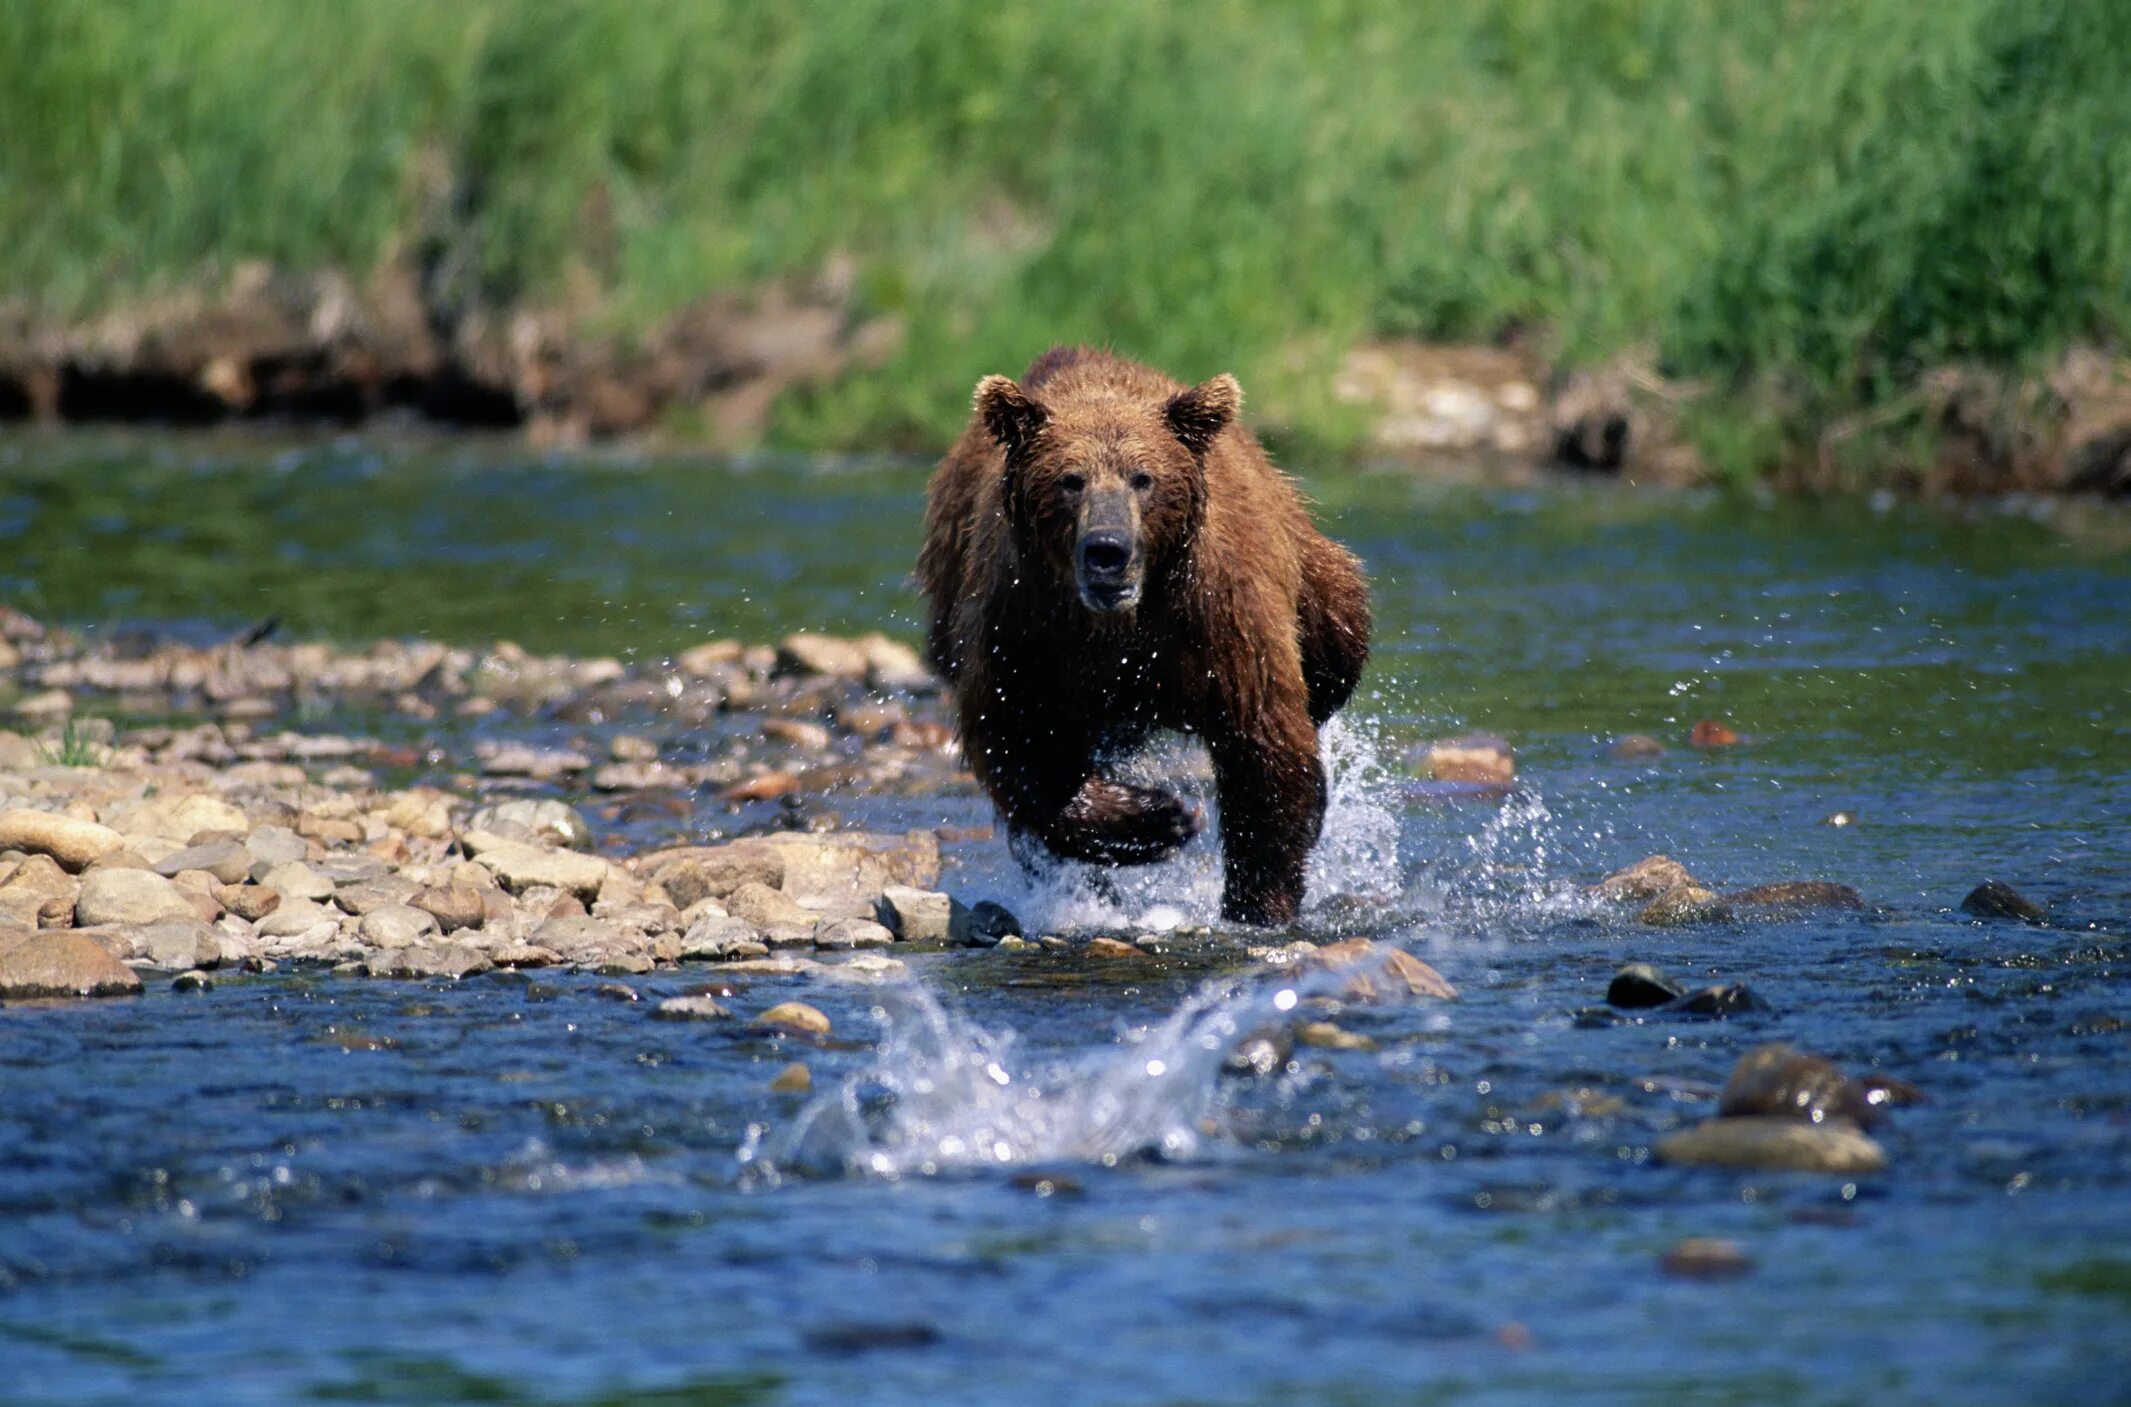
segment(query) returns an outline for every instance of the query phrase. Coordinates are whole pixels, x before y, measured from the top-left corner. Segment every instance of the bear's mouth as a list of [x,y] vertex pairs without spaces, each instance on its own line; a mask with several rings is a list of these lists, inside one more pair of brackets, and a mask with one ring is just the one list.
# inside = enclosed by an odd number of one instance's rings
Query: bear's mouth
[[1135,581],[1104,583],[1083,581],[1080,585],[1079,595],[1084,607],[1097,614],[1110,614],[1129,610],[1137,604],[1141,594],[1141,585]]

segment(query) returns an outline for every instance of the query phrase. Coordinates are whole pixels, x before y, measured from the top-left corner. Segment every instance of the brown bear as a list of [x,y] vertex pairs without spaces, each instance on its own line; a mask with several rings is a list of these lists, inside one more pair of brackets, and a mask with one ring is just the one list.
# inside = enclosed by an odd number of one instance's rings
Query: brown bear
[[1201,815],[1167,791],[1115,781],[1103,769],[1159,728],[1197,734],[1209,745],[1218,790],[1225,875],[1223,917],[1270,925],[1293,920],[1303,895],[1306,858],[1321,829],[1327,798],[1316,729],[1348,700],[1369,654],[1368,590],[1356,558],[1318,532],[1297,489],[1236,419],[1242,391],[1227,373],[1189,388],[1150,368],[1102,351],[1074,347],[1047,351],[1019,383],[994,375],[977,384],[972,421],[931,478],[917,579],[930,599],[929,659],[954,686],[965,753],[1024,856],[1029,841],[1062,858],[1118,866],[1170,857],[1200,830]]

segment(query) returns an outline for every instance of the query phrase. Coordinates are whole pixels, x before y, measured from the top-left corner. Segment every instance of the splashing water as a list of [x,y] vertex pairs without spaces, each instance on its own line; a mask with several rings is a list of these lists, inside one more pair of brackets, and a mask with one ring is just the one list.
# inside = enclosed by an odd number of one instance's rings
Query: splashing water
[[[1207,832],[1173,860],[1157,865],[1113,869],[1062,862],[1041,855],[1017,877],[1024,888],[999,897],[1035,931],[1165,931],[1189,925],[1218,923],[1222,885],[1217,805],[1201,747],[1182,742],[1151,750],[1118,769],[1122,780],[1173,787],[1208,813]],[[1341,713],[1320,732],[1320,752],[1327,778],[1328,804],[1322,834],[1310,857],[1306,915],[1354,899],[1380,903],[1401,898],[1405,883],[1399,860],[1400,818],[1391,750],[1382,743],[1377,721]]]
[[873,1066],[817,1096],[791,1124],[767,1136],[755,1129],[738,1155],[748,1176],[774,1181],[785,1173],[892,1177],[1068,1161],[1111,1164],[1140,1155],[1178,1161],[1199,1156],[1222,1137],[1223,1063],[1241,1039],[1294,1018],[1299,1005],[1316,995],[1338,991],[1372,964],[1349,967],[1248,973],[1209,981],[1158,1024],[1121,1033],[1117,1041],[1080,1055],[1025,1062],[1017,1059],[1014,1032],[992,1033],[944,1007],[927,989],[915,984],[889,989],[875,1012],[884,1030]]

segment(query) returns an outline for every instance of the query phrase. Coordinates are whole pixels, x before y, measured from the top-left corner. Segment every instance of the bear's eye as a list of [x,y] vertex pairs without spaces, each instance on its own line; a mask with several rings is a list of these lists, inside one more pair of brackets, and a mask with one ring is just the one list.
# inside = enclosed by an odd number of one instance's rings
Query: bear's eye
[[1130,481],[1131,486],[1135,491],[1144,492],[1152,488],[1154,481],[1153,475],[1145,470],[1139,470],[1132,475]]
[[1084,476],[1078,473],[1070,472],[1060,476],[1059,483],[1062,492],[1068,496],[1078,495],[1083,489],[1085,485]]

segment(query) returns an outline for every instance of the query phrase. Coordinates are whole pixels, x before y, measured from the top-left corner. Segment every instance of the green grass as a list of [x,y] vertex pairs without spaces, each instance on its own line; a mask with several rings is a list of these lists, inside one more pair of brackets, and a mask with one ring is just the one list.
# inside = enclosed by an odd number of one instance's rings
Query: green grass
[[1353,432],[1321,390],[1336,351],[1366,334],[1478,339],[1525,333],[1569,366],[1649,347],[1665,369],[1716,391],[1696,433],[1726,468],[1759,468],[1828,418],[1895,400],[1925,367],[1953,361],[2030,370],[2080,339],[2123,339],[2131,323],[2131,7],[2120,0],[1771,0],[1527,0],[1427,5],[1392,0],[998,3],[993,0],[620,0],[228,6],[217,0],[0,0],[0,288],[72,314],[263,259],[301,268],[415,255],[454,299],[567,301],[603,328],[640,329],[701,293],[854,256],[864,311],[904,317],[909,337],[894,361],[782,406],[777,438],[804,446],[937,445],[960,423],[972,381],[1062,339],[1105,341],[1193,377],[1232,366],[1262,411],[1332,440]]
[[60,736],[56,741],[35,743],[34,747],[41,765],[76,768],[90,768],[102,766],[105,760],[105,750],[79,732],[76,721],[68,719]]

